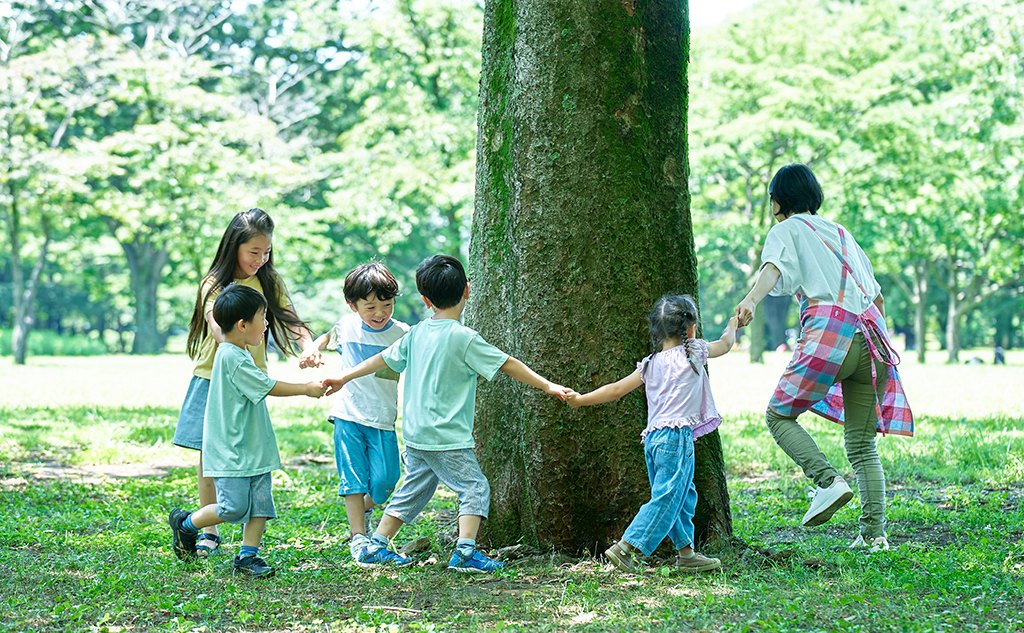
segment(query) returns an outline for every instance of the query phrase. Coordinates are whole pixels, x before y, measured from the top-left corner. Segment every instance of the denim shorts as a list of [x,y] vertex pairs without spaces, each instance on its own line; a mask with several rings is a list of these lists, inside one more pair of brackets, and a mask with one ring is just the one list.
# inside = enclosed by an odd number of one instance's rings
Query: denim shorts
[[179,416],[173,439],[173,445],[196,450],[202,450],[203,428],[210,384],[210,380],[196,376],[192,376]]
[[480,516],[486,519],[489,511],[490,495],[490,486],[479,465],[472,449],[465,449],[445,451],[424,451],[407,447],[405,456],[406,472],[403,484],[395,493],[384,513],[399,519],[404,523],[411,523],[429,503],[439,482],[444,484],[457,494],[459,501],[458,516],[469,515]]
[[213,477],[216,493],[216,515],[226,522],[237,524],[246,524],[253,517],[264,517],[272,519],[277,517],[272,490],[272,473],[268,473],[247,477]]
[[334,428],[334,443],[336,463],[340,481],[338,495],[343,496],[353,494],[369,494],[375,504],[385,503],[391,495],[401,475],[400,459],[396,432],[387,431],[332,417]]

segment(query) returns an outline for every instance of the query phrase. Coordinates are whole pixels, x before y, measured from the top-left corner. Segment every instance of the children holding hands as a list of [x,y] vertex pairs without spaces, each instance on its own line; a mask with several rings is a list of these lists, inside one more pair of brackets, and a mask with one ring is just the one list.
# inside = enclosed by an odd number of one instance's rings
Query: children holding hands
[[[270,472],[282,467],[264,396],[341,394],[330,408],[337,467],[351,533],[350,550],[357,566],[407,566],[414,561],[390,550],[388,546],[403,524],[416,520],[442,482],[459,498],[458,541],[447,567],[458,572],[493,572],[504,567],[476,549],[477,534],[490,509],[490,485],[475,458],[473,432],[477,376],[491,380],[500,372],[567,402],[572,408],[611,402],[645,384],[648,403],[648,423],[642,433],[652,498],[642,506],[620,540],[603,553],[618,570],[636,570],[630,552],[637,549],[650,556],[667,535],[677,547],[676,565],[688,573],[719,569],[720,561],[693,551],[693,516],[698,496],[694,484],[694,440],[721,424],[704,367],[706,360],[728,353],[734,344],[738,320],[732,317],[719,341],[696,340],[697,308],[690,296],[663,296],[648,318],[655,353],[641,360],[631,375],[583,395],[550,381],[492,345],[460,321],[471,289],[462,263],[452,256],[436,255],[423,261],[416,271],[417,290],[434,316],[411,327],[391,319],[399,284],[383,263],[364,264],[349,272],[344,283],[345,299],[353,313],[340,318],[330,331],[315,340],[314,350],[336,349],[342,357],[342,375],[300,385],[274,381],[259,370],[245,346],[258,346],[265,338],[267,301],[257,289],[233,283],[218,294],[211,313],[225,339],[216,350],[202,436],[204,476],[213,478],[217,499],[191,514],[178,508],[170,513],[174,553],[182,560],[195,560],[197,531],[226,521],[245,525],[241,550],[233,571],[257,578],[273,575],[274,569],[257,556],[267,519],[276,517]],[[405,373],[403,429],[406,475],[402,486],[390,496],[401,474],[395,427],[399,373]],[[369,535],[371,510],[392,496],[374,533]],[[300,367],[322,365],[318,356],[305,354]]]
[[705,366],[705,360],[727,354],[734,344],[738,320],[733,316],[719,340],[710,342],[694,338],[697,321],[697,309],[691,297],[665,295],[656,303],[649,318],[654,353],[637,363],[637,369],[625,378],[583,395],[569,394],[567,401],[572,408],[609,402],[620,398],[644,384],[648,403],[648,423],[641,434],[651,489],[651,500],[642,506],[620,540],[604,552],[605,557],[621,571],[636,571],[630,552],[638,549],[649,557],[667,535],[677,550],[676,565],[685,572],[701,572],[721,568],[721,560],[704,556],[693,549],[693,517],[697,500],[694,482],[694,440],[718,427],[722,423],[713,399]]
[[265,400],[266,395],[283,396],[304,395],[315,398],[323,396],[323,387],[316,381],[303,384],[287,383],[270,379],[256,365],[247,347],[256,347],[265,341],[267,326],[267,301],[263,294],[248,285],[232,283],[221,291],[214,302],[212,314],[223,336],[214,358],[202,433],[203,475],[213,479],[217,500],[192,513],[179,509],[172,510],[169,517],[174,554],[184,562],[197,559],[196,542],[199,530],[226,522],[244,525],[242,546],[233,563],[233,572],[257,578],[272,576],[276,571],[257,555],[267,520],[276,517],[272,488],[271,472],[282,467]]
[[388,368],[406,374],[404,392],[403,437],[406,448],[406,475],[402,486],[395,492],[374,534],[356,560],[360,566],[407,566],[414,561],[388,550],[389,543],[403,524],[413,521],[429,502],[439,482],[451,488],[459,498],[459,539],[448,568],[462,572],[491,572],[504,566],[476,550],[476,535],[489,510],[490,486],[476,459],[472,435],[477,375],[492,380],[499,371],[565,401],[574,391],[544,379],[524,364],[484,341],[476,331],[462,325],[460,321],[470,290],[464,268],[457,258],[439,254],[422,262],[416,272],[417,287],[426,306],[434,311],[433,317],[413,326],[405,337],[336,378],[325,379],[322,384],[328,395],[342,389],[350,381]]

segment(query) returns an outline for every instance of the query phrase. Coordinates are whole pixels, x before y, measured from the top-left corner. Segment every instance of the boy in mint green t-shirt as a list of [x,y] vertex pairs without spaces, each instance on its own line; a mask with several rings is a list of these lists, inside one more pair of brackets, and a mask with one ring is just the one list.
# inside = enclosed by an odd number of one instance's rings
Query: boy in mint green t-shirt
[[263,341],[267,326],[265,297],[258,291],[242,284],[231,284],[218,295],[213,307],[213,316],[223,336],[215,356],[203,432],[203,476],[213,478],[216,491],[216,503],[207,505],[193,513],[180,509],[173,510],[169,517],[174,553],[180,560],[196,560],[196,538],[200,529],[225,522],[239,523],[245,526],[242,546],[233,563],[233,572],[256,578],[272,576],[275,570],[257,556],[267,520],[276,517],[271,486],[271,472],[282,467],[265,400],[266,395],[284,396],[301,395],[320,398],[324,390],[316,380],[305,384],[287,383],[271,379],[258,369],[245,346],[256,347]]
[[405,373],[402,431],[406,450],[406,475],[402,486],[395,492],[373,537],[357,559],[359,566],[408,565],[414,561],[389,551],[386,545],[402,526],[416,518],[431,498],[439,481],[453,490],[459,497],[459,541],[449,563],[449,570],[489,573],[504,566],[476,550],[476,535],[489,510],[490,487],[476,460],[472,435],[477,375],[492,380],[499,371],[563,400],[575,392],[544,379],[521,362],[484,341],[480,335],[460,322],[470,288],[460,260],[446,255],[436,255],[421,262],[416,275],[417,287],[426,305],[435,312],[433,318],[413,326],[406,335],[383,352],[368,359],[337,378],[323,380],[328,395],[340,389],[348,381],[386,368]]

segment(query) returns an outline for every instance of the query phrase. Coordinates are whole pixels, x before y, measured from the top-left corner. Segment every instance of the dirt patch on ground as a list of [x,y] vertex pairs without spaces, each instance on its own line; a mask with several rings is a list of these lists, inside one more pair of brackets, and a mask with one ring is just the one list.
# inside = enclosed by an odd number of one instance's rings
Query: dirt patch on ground
[[29,485],[34,482],[45,482],[62,481],[79,484],[97,484],[112,479],[151,477],[165,477],[171,469],[184,468],[194,468],[196,464],[182,460],[167,460],[154,462],[123,464],[71,465],[57,461],[49,460],[37,462],[19,462],[16,471],[0,481],[0,488],[11,489]]

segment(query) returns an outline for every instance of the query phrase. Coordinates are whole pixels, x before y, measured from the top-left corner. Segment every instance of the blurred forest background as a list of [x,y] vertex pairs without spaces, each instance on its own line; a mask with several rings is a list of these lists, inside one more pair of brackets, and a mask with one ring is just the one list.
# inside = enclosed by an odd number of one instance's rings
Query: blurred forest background
[[[396,271],[403,289],[395,317],[411,323],[423,316],[412,273],[421,259],[439,251],[466,257],[474,194],[482,3],[475,0],[38,0],[0,5],[0,355],[160,353],[187,328],[197,288],[229,219],[240,210],[260,206],[275,218],[274,256],[298,311],[319,334],[347,310],[340,287],[348,269],[376,257]],[[715,337],[756,274],[762,242],[771,224],[765,186],[776,169],[793,161],[810,164],[825,188],[824,216],[848,226],[870,255],[885,293],[888,323],[914,349],[942,347],[956,363],[963,348],[1024,346],[1024,6],[1014,0],[762,0],[720,24],[692,30],[689,132],[691,208],[700,263],[702,324]],[[795,301],[766,301],[748,337],[751,359],[791,341],[798,317]]]

